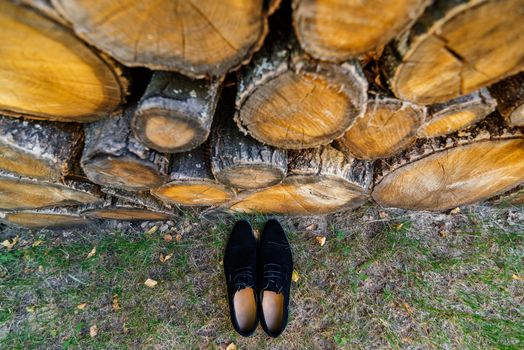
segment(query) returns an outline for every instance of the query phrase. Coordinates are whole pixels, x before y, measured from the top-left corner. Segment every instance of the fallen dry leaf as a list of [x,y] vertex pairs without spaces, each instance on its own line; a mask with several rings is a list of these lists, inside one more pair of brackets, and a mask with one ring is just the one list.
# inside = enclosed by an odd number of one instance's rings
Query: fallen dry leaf
[[179,242],[182,240],[183,236],[180,234],[176,234],[175,239],[178,243]]
[[113,310],[117,310],[121,309],[121,307],[119,303],[118,295],[116,293],[113,297],[112,302],[112,306]]
[[3,246],[7,248],[7,250],[11,250],[15,246],[19,239],[19,238],[18,234],[16,237],[11,240],[5,240],[0,244]]
[[236,350],[237,348],[235,344],[235,343],[232,342],[232,344],[231,342],[228,346],[227,344],[226,350]]
[[96,254],[96,246],[94,246],[90,252],[88,254],[86,258],[88,259],[92,257]]
[[449,235],[449,232],[445,230],[441,230],[439,233],[440,236],[445,238],[446,237]]
[[173,253],[165,255],[165,256],[161,253],[160,252],[159,260],[161,263],[165,263],[166,262],[170,259],[172,258],[173,254]]
[[35,306],[33,305],[29,306],[27,306],[26,309],[26,311],[30,313],[34,313],[35,311]]
[[318,225],[315,223],[311,223],[313,224],[308,225],[305,229],[309,231],[314,230],[318,228]]
[[86,308],[87,304],[88,303],[83,303],[79,304],[75,307],[80,310],[84,310]]
[[293,282],[297,282],[300,278],[300,277],[299,273],[295,270],[293,270],[291,279],[292,279]]
[[512,279],[522,281],[524,281],[524,277],[520,276],[516,274],[513,274],[512,277]]
[[402,305],[404,308],[408,313],[408,314],[412,314],[413,312],[413,310],[411,306],[405,302],[403,302]]
[[158,226],[157,227],[156,225],[152,227],[145,233],[151,235],[157,232],[158,228]]
[[168,242],[173,240],[173,236],[170,234],[165,234],[163,237],[164,241]]
[[404,223],[401,223],[394,225],[394,227],[397,231],[402,229],[402,228],[404,225]]
[[32,247],[36,247],[40,246],[43,242],[42,240],[36,240],[32,245]]
[[324,246],[326,241],[326,237],[324,236],[316,236],[315,238],[318,243],[320,246]]
[[91,326],[89,332],[91,338],[92,336],[92,338],[97,336],[98,332],[98,330],[96,324]]
[[450,211],[450,214],[455,215],[455,214],[459,214],[461,211],[459,207],[455,208]]
[[158,283],[158,282],[152,279],[149,278],[143,283],[150,288],[154,288]]

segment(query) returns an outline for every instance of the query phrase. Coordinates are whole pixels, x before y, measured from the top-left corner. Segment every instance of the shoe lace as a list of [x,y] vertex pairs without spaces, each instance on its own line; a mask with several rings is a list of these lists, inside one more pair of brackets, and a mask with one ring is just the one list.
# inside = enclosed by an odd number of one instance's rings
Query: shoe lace
[[264,289],[270,289],[270,286],[273,286],[277,293],[280,293],[282,290],[282,275],[283,277],[281,266],[273,263],[269,263],[264,265],[263,274],[263,280],[266,281],[266,285]]
[[252,267],[250,266],[246,266],[244,267],[236,268],[234,271],[233,281],[235,286],[236,290],[245,289],[243,288],[253,287],[254,276]]

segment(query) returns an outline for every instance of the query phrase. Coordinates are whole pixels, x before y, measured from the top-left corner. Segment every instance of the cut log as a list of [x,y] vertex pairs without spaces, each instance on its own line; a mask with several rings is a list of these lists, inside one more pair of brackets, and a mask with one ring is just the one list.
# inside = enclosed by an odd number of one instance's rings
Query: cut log
[[56,206],[76,205],[97,202],[100,198],[99,191],[95,185],[67,180],[60,182],[46,182],[15,176],[6,172],[0,171],[0,209],[11,210],[33,209]]
[[515,126],[524,127],[524,72],[519,73],[493,85],[489,89],[490,93],[497,101],[497,108],[501,115],[505,118],[506,122],[509,126]]
[[191,151],[183,153],[178,153],[174,155],[169,175],[169,181],[164,185],[150,191],[154,196],[167,203],[188,206],[211,206],[218,205],[232,198],[234,194],[228,187],[215,180],[211,172],[208,145],[205,144]]
[[173,212],[160,206],[153,207],[149,206],[142,206],[134,202],[125,200],[121,198],[112,197],[108,197],[99,205],[92,205],[82,210],[81,214],[89,218],[94,219],[127,220],[125,221],[162,221],[172,219],[175,215]]
[[175,1],[165,0],[161,2],[89,0],[70,1],[62,0],[51,0],[62,15],[72,23],[75,31],[78,35],[128,66],[143,66],[157,70],[173,70],[195,78],[207,76],[221,76],[250,58],[251,54],[259,48],[267,32],[267,14],[262,0],[244,1],[223,0],[219,2],[212,0],[188,1]]
[[467,131],[440,138],[418,140],[414,146],[394,158],[377,162],[375,168],[376,180],[372,195],[376,202],[383,206],[414,210],[445,210],[484,200],[511,189],[524,182],[524,133],[516,129],[505,129],[502,124],[500,118],[488,118]]
[[143,207],[150,208],[157,211],[168,211],[173,213],[173,207],[166,203],[161,202],[148,191],[132,192],[134,191],[127,191],[111,187],[102,186],[101,191],[108,196],[117,198],[123,201],[133,203],[139,206]]
[[229,209],[235,212],[250,213],[267,213],[301,215],[314,215],[331,213],[339,210],[358,207],[368,200],[369,187],[372,179],[372,168],[371,163],[350,158],[330,146],[319,147],[321,148],[290,152],[289,174],[282,183],[254,193],[240,194],[240,198],[228,204]]
[[83,217],[78,214],[78,209],[66,207],[68,208],[54,208],[8,212],[4,214],[2,221],[9,225],[32,229],[65,229],[85,226],[89,224],[90,220]]
[[447,135],[464,129],[478,122],[483,119],[495,109],[496,103],[487,90],[482,89],[467,95],[457,98],[444,103],[435,104],[428,107],[428,116],[425,122],[420,129],[417,136],[423,138],[429,138]]
[[426,108],[409,102],[399,100],[395,98],[385,97],[380,95],[376,95],[368,100],[366,112],[362,117],[357,119],[347,132],[335,142],[336,147],[345,153],[350,154],[360,159],[369,160],[388,157],[393,155],[406,148],[415,141],[418,128],[424,122],[426,115]]
[[123,111],[117,111],[110,117],[87,126],[85,146],[81,160],[82,167],[90,180],[96,184],[111,186],[127,190],[144,190],[159,186],[164,182],[169,162],[168,157],[147,148],[133,135],[130,124],[135,108],[131,107]]
[[218,120],[211,136],[211,169],[214,176],[217,180],[230,187],[244,189],[258,189],[277,184],[287,175],[287,156],[286,151],[262,144],[249,136],[242,134],[233,120],[234,110],[234,88],[228,88],[224,93],[217,111]]
[[407,28],[419,16],[430,1],[425,0],[376,1],[322,0],[293,0],[293,23],[296,34],[304,50],[317,59],[332,61],[342,61],[353,57],[357,57],[380,48]]
[[313,60],[300,50],[295,39],[282,35],[276,35],[269,39],[267,45],[244,70],[241,76],[238,91],[236,105],[238,112],[235,118],[240,128],[259,141],[273,146],[288,149],[301,149],[324,145],[341,136],[364,111],[367,97],[367,82],[357,62],[348,62],[338,65]]
[[5,170],[14,174],[44,180],[57,181],[71,172],[72,167],[76,161],[82,146],[81,141],[82,137],[81,128],[70,124],[63,124],[15,119],[0,116],[0,169]]
[[522,15],[524,8],[523,0],[440,0],[428,7],[413,27],[411,31],[388,47],[384,55],[384,67],[391,89],[398,98],[422,104],[441,103],[484,87],[524,69],[524,27],[522,23]]
[[127,83],[118,67],[109,60],[103,59],[71,33],[68,29],[24,6],[17,6],[8,1],[1,1],[0,6],[0,26],[2,30],[2,39],[0,43],[0,103],[0,112],[14,116],[24,115],[31,118],[75,122],[88,122],[102,118],[115,109],[124,99]]
[[191,150],[204,142],[208,137],[220,92],[222,79],[217,79],[213,81],[203,80],[194,80],[175,73],[163,72],[155,72],[138,107],[132,125],[136,136],[147,146],[160,152],[173,153]]

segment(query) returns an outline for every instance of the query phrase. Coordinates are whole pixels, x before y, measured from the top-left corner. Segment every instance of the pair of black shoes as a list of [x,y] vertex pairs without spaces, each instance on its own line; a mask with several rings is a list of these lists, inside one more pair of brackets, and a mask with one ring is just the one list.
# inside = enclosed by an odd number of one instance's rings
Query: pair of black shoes
[[224,257],[224,270],[226,279],[231,320],[236,331],[243,336],[249,336],[255,331],[259,320],[265,332],[272,337],[276,337],[280,335],[287,325],[290,288],[293,265],[291,249],[285,233],[278,221],[272,219],[267,222],[260,237],[260,241],[258,245],[250,225],[246,220],[239,221],[234,225],[227,244]]

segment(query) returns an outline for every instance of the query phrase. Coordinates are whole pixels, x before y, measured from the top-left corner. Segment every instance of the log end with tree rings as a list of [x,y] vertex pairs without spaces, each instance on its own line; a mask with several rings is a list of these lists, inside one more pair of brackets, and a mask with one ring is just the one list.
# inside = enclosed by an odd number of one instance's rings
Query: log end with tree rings
[[428,115],[425,122],[418,131],[417,137],[428,138],[437,137],[447,135],[464,129],[480,121],[495,110],[496,102],[485,89],[481,89],[470,94],[442,103],[432,105],[428,107]]
[[58,182],[38,181],[27,178],[21,178],[8,173],[0,172],[0,209],[10,210],[33,209],[56,206],[75,205],[90,203],[94,203],[101,200],[96,186],[72,181]]
[[62,15],[71,22],[76,33],[90,43],[128,66],[142,66],[158,70],[177,71],[193,78],[200,78],[206,76],[221,76],[250,58],[251,54],[259,48],[267,32],[267,14],[262,0],[244,1],[225,0],[219,1],[174,1],[166,0],[153,2],[133,1],[81,0],[77,1],[51,0]]
[[396,41],[384,55],[385,70],[392,91],[399,98],[426,105],[445,102],[449,100],[472,92],[518,72],[524,68],[524,27],[522,23],[522,14],[524,10],[524,3],[520,0],[486,0],[464,1],[441,0],[428,7],[406,36]]
[[71,122],[88,122],[105,117],[123,102],[127,87],[127,82],[122,76],[120,69],[109,60],[104,59],[75,36],[66,28],[26,7],[16,5],[8,1],[1,1],[0,6],[0,26],[2,30],[2,40],[0,40],[0,98],[0,112],[14,116],[25,116],[29,118]]
[[10,212],[5,214],[3,221],[9,225],[32,229],[64,229],[80,227],[88,225],[91,221],[79,215],[74,209],[62,208],[54,208],[50,209],[30,210]]
[[378,49],[396,36],[409,26],[421,13],[429,1],[425,0],[399,0],[391,2],[373,1],[321,0],[293,0],[293,22],[296,34],[304,50],[317,59],[339,62],[353,57],[357,57]]
[[345,134],[334,142],[337,148],[360,159],[372,160],[391,156],[406,148],[415,141],[418,129],[424,121],[426,116],[426,111],[425,107],[421,106],[394,98],[379,96],[375,96],[368,101],[366,112],[362,117],[358,118]]
[[346,63],[339,66],[326,63],[314,62],[298,59],[294,65],[301,68],[288,68],[279,73],[271,72],[276,76],[254,87],[246,87],[250,92],[237,107],[239,111],[236,119],[240,126],[248,132],[252,137],[265,144],[286,149],[302,149],[324,145],[341,136],[365,110],[367,83],[357,63]]
[[519,130],[506,131],[501,127],[498,132],[479,126],[463,135],[454,134],[443,138],[420,140],[411,148],[394,158],[382,161],[376,165],[377,180],[372,193],[373,199],[382,206],[414,210],[427,210],[440,211],[485,200],[509,190],[524,182],[524,135]]

